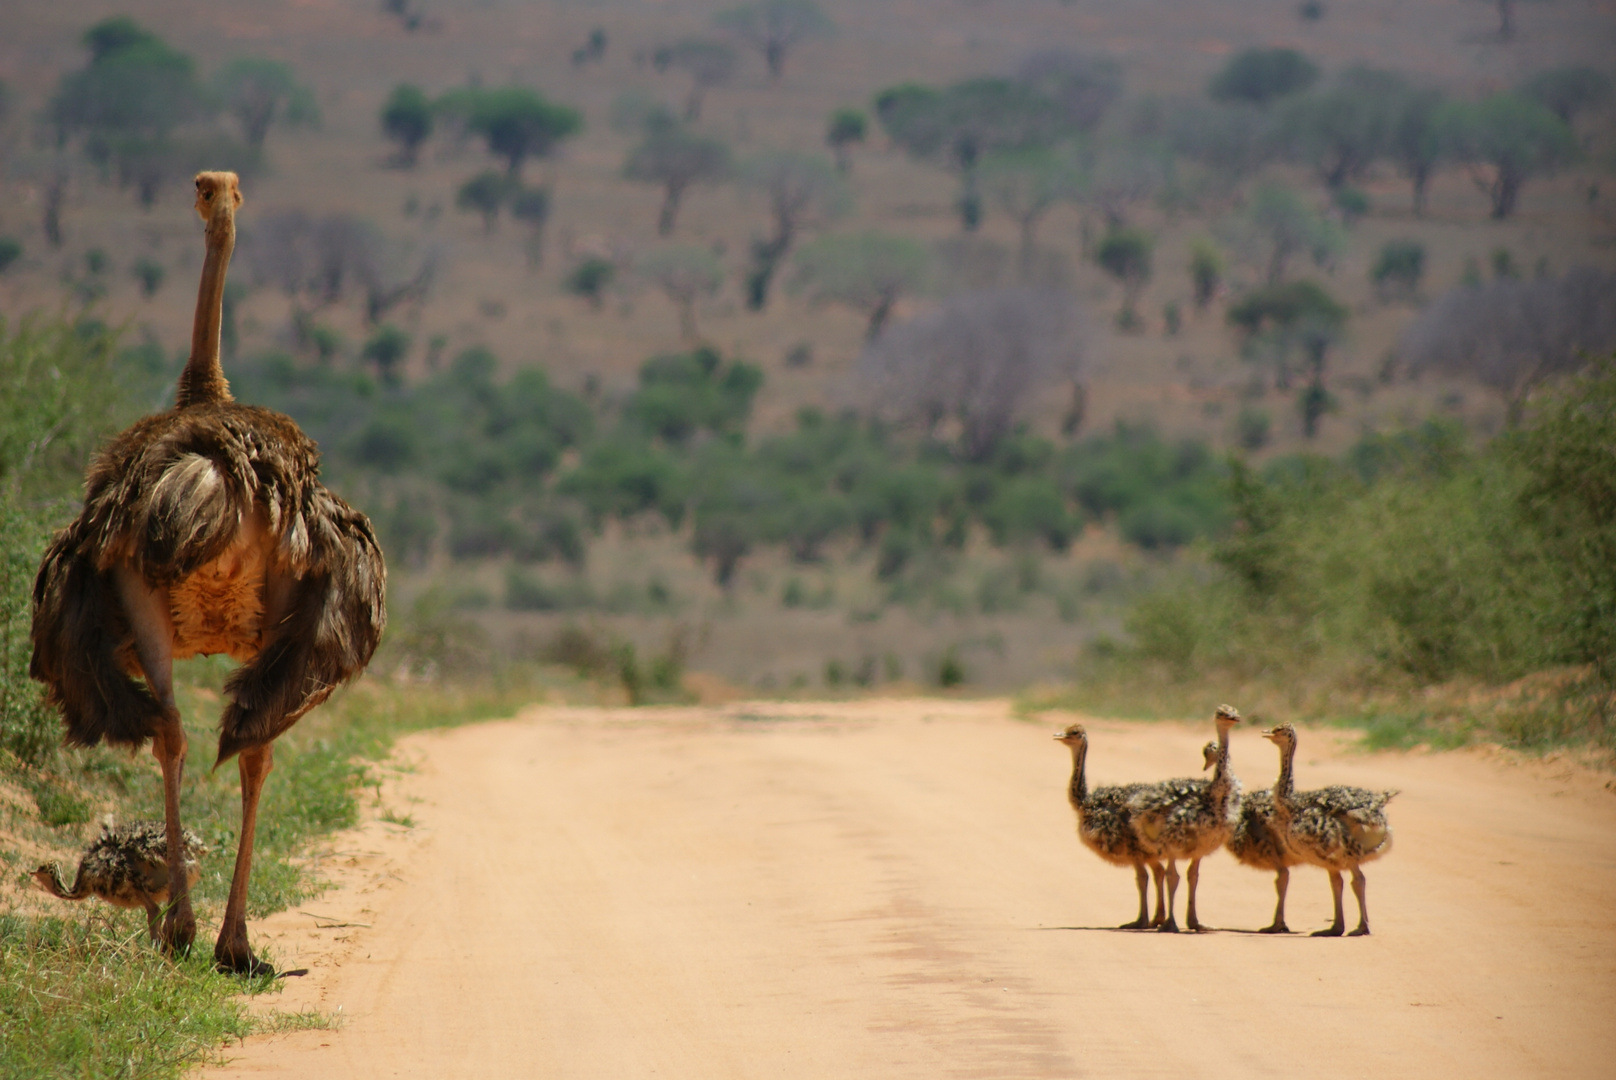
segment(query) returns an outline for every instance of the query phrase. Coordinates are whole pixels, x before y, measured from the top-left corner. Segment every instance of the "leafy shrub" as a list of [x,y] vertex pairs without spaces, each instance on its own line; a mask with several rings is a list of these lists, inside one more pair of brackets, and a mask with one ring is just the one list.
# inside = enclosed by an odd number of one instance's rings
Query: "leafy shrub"
[[563,284],[568,293],[586,299],[597,310],[602,307],[606,289],[616,277],[616,266],[610,261],[596,256],[581,260],[567,275]]
[[1382,247],[1370,274],[1371,281],[1382,295],[1396,295],[1411,296],[1417,293],[1419,284],[1424,272],[1426,252],[1424,246],[1416,240],[1390,240]]

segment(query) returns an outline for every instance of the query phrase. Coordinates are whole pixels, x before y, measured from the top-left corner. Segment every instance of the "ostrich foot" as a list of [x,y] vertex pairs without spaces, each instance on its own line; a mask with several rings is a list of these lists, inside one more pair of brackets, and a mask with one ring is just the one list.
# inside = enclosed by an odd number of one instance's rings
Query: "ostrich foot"
[[1352,931],[1348,932],[1346,936],[1370,936],[1370,930],[1367,924],[1361,924]]
[[162,921],[160,932],[156,935],[165,955],[184,955],[188,953],[196,937],[196,920],[188,902],[182,902],[171,907]]
[[1275,922],[1268,926],[1261,929],[1255,932],[1262,934],[1287,934],[1291,932],[1284,922]]
[[255,957],[250,948],[244,941],[239,942],[220,940],[216,946],[214,954],[215,968],[221,972],[249,977],[258,977],[277,974],[274,967],[270,964]]
[[1330,927],[1319,931],[1314,932],[1309,936],[1320,937],[1335,937],[1342,936],[1344,928],[1341,924],[1335,924]]
[[1122,924],[1117,928],[1127,930],[1148,929],[1152,924],[1147,918],[1140,918],[1128,923]]
[[1169,919],[1156,928],[1158,932],[1165,933],[1179,933],[1180,929],[1175,919]]

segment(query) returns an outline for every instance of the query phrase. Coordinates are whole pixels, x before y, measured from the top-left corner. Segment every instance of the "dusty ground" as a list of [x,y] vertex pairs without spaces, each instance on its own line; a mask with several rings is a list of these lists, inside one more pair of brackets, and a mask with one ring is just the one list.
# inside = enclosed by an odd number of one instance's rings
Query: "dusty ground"
[[[1606,1077],[1616,1051],[1616,793],[1593,773],[1483,753],[1358,755],[1326,732],[1304,732],[1298,766],[1303,786],[1337,782],[1395,788],[1396,850],[1368,870],[1374,937],[1336,940],[1251,935],[1272,913],[1271,879],[1216,855],[1202,872],[1201,916],[1228,932],[1172,936],[1107,929],[1133,914],[1132,878],[1080,849],[1063,793],[1070,756],[1048,736],[1060,718],[1017,723],[1000,702],[877,702],[836,705],[735,705],[722,710],[536,710],[513,721],[411,737],[401,751],[414,768],[386,786],[381,803],[413,829],[373,822],[337,840],[326,860],[341,886],[317,901],[254,926],[282,966],[310,966],[272,1006],[340,1011],[341,1028],[249,1040],[216,1075],[326,1077],[1043,1077],[1222,1076]],[[1098,722],[1090,724],[1096,782],[1187,773],[1212,728]],[[1292,878],[1290,925],[1314,929],[1329,919],[1324,875],[1305,869]],[[1276,753],[1251,730],[1235,735],[1234,763],[1250,787],[1270,781]]]

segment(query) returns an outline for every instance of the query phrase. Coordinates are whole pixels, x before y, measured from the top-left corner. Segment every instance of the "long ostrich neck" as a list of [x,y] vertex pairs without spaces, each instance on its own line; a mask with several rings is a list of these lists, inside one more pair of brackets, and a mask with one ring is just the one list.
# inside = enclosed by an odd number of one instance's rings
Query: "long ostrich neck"
[[1279,775],[1273,790],[1273,795],[1277,811],[1281,816],[1288,818],[1290,814],[1290,801],[1293,794],[1293,767],[1294,743],[1281,746],[1281,763]]
[[192,349],[188,363],[180,378],[175,407],[183,408],[190,405],[233,401],[221,364],[222,312],[226,275],[235,242],[234,206],[229,191],[217,193],[205,233],[206,251],[193,327]]
[[1069,799],[1074,807],[1080,808],[1086,803],[1087,793],[1085,767],[1087,744],[1083,742],[1072,747],[1073,769],[1069,785]]
[[1218,748],[1213,778],[1209,790],[1214,797],[1221,800],[1226,797],[1231,786],[1228,767],[1229,763],[1229,726],[1218,724]]
[[67,886],[61,875],[61,864],[50,864],[42,867],[36,877],[53,896],[69,900],[79,900],[88,895],[88,890],[80,888],[83,876],[83,867],[81,863],[72,886]]

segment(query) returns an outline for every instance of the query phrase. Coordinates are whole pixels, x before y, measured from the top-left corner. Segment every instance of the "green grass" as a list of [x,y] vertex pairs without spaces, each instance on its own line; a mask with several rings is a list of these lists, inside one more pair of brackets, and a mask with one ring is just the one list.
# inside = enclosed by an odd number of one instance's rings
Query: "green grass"
[[[194,896],[201,928],[191,955],[171,962],[147,941],[144,919],[91,900],[60,919],[0,914],[0,1036],[6,1077],[170,1077],[215,1056],[223,1044],[256,1031],[282,1031],[331,1026],[324,1013],[275,1011],[249,1017],[241,995],[262,993],[278,984],[223,975],[211,970],[211,941],[229,884],[239,824],[239,781],[234,763],[210,772],[219,693],[228,664],[195,661],[179,667],[180,701],[191,743],[182,806],[185,823],[210,846]],[[323,883],[296,859],[317,838],[356,823],[368,792],[381,786],[378,765],[406,732],[510,714],[515,705],[546,693],[550,675],[512,668],[469,689],[442,685],[401,686],[370,679],[341,692],[276,743],[275,762],[261,805],[249,902],[250,917],[265,915],[319,894]],[[40,812],[28,831],[66,849],[78,846],[83,822],[108,808],[120,819],[162,816],[160,779],[150,757],[102,749],[57,754],[41,767],[7,769],[33,793]],[[384,819],[410,826],[412,819],[387,813]],[[6,858],[10,874],[24,869],[16,858]]]
[[201,949],[174,963],[148,945],[143,917],[102,908],[88,917],[28,919],[0,914],[0,1046],[4,1047],[3,1073],[10,1078],[73,1078],[83,1080],[179,1077],[193,1065],[214,1057],[221,1046],[256,1030],[239,993],[267,988],[214,974],[209,951]]

